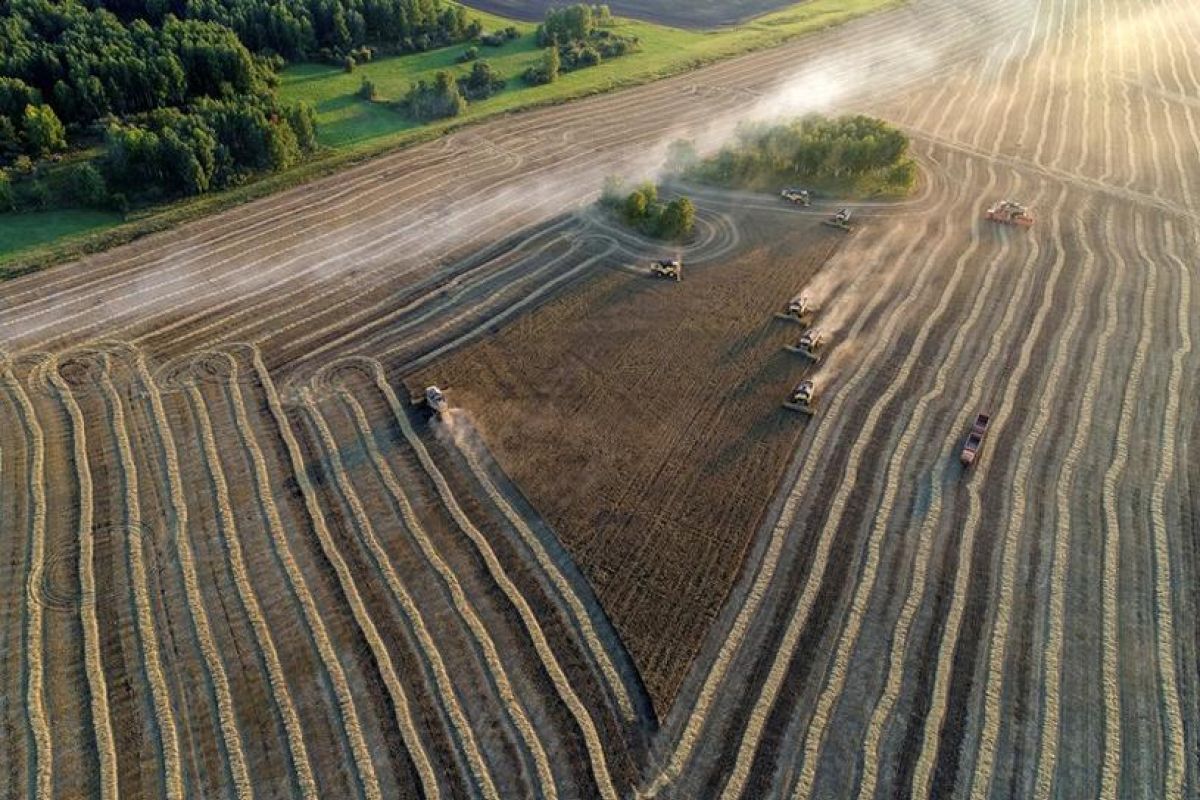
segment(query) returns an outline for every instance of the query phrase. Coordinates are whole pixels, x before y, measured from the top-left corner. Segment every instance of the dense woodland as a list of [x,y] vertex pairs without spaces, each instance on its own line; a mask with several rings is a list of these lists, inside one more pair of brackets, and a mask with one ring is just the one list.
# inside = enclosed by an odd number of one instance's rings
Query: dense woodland
[[[48,205],[59,199],[122,207],[129,202],[195,194],[236,184],[255,172],[285,168],[316,147],[315,116],[310,108],[282,106],[275,98],[276,72],[288,61],[302,59],[344,60],[358,53],[419,51],[478,36],[481,27],[461,7],[435,0],[29,0],[0,0],[0,167],[0,209]],[[36,162],[72,149],[103,146],[103,157],[71,168],[71,175],[41,174]],[[85,196],[72,196],[82,184],[92,188]]]

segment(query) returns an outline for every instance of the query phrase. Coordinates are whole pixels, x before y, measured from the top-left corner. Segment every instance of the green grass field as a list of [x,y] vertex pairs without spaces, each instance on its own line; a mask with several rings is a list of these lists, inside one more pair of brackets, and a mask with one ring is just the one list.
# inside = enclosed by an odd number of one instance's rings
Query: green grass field
[[[500,48],[479,47],[480,55],[510,80],[505,90],[487,100],[472,104],[461,121],[478,119],[532,105],[551,103],[645,82],[715,60],[751,50],[764,48],[893,3],[896,0],[813,0],[763,16],[733,27],[708,32],[678,29],[635,20],[619,20],[615,32],[640,38],[641,51],[592,67],[561,75],[556,83],[535,87],[526,86],[518,76],[542,56],[533,36],[536,26],[479,13],[487,31],[512,24],[524,35]],[[386,58],[359,66],[352,74],[334,66],[306,64],[289,67],[282,75],[280,95],[285,102],[303,101],[312,104],[318,114],[320,141],[334,149],[354,149],[391,138],[403,142],[406,133],[425,127],[409,120],[391,107],[417,79],[431,79],[441,69],[465,75],[472,66],[454,61],[466,47],[454,46],[426,53]],[[362,101],[356,94],[365,75],[375,83],[379,96],[375,102]]]
[[[640,21],[619,20],[615,30],[640,37],[641,51],[596,66],[564,74],[555,83],[537,87],[525,86],[518,76],[542,56],[533,38],[536,25],[518,22],[471,9],[489,31],[514,25],[523,35],[500,48],[480,47],[480,54],[510,80],[507,89],[487,100],[472,104],[462,117],[425,124],[413,123],[391,107],[413,81],[447,69],[464,75],[471,67],[454,61],[466,47],[458,45],[424,53],[391,57],[361,65],[352,73],[329,65],[301,64],[289,67],[282,73],[279,95],[284,102],[304,101],[312,104],[318,113],[319,138],[326,149],[309,161],[282,173],[271,174],[232,189],[138,211],[129,222],[121,225],[119,215],[73,210],[28,214],[0,214],[0,278],[68,260],[259,197],[294,186],[398,147],[434,138],[449,130],[505,112],[557,103],[618,88],[640,84],[749,51],[770,47],[799,36],[905,0],[812,0],[732,26],[711,31],[684,30]],[[356,97],[364,74],[375,83],[380,97],[373,103]]]
[[84,210],[58,210],[51,211],[15,214],[0,214],[0,275],[5,274],[5,264],[27,251],[83,234],[96,233],[112,228],[122,222],[122,216],[116,213]]

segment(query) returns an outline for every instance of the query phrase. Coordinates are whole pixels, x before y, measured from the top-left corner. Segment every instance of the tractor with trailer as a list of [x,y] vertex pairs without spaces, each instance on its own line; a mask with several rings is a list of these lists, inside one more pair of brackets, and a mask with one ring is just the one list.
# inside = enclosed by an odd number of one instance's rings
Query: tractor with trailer
[[1015,225],[1021,227],[1031,227],[1034,223],[1034,219],[1027,208],[1022,204],[1007,200],[1001,200],[987,209],[985,216],[987,220],[1009,225]]
[[801,293],[790,300],[783,311],[776,312],[775,318],[798,323],[806,327],[811,323],[812,314],[814,310],[806,294]]
[[824,338],[822,332],[814,328],[805,332],[796,345],[784,346],[787,351],[799,354],[819,363],[824,345]]
[[810,415],[815,413],[816,390],[814,380],[803,380],[795,386],[782,406],[789,410]]
[[424,399],[426,404],[434,413],[440,417],[445,416],[449,409],[448,403],[444,394],[437,386],[430,386],[425,389]]
[[843,207],[836,210],[835,213],[823,221],[825,225],[836,228],[845,232],[850,232],[852,229],[851,223],[852,215],[851,209]]
[[964,442],[960,455],[960,459],[965,468],[973,465],[987,433],[990,421],[990,416],[982,413],[977,415],[975,421]]
[[799,188],[789,187],[783,189],[780,194],[783,199],[791,204],[806,207],[811,206],[811,197],[808,190]]
[[656,260],[650,263],[650,274],[653,276],[666,278],[681,282],[683,265],[679,259],[666,259],[664,260]]

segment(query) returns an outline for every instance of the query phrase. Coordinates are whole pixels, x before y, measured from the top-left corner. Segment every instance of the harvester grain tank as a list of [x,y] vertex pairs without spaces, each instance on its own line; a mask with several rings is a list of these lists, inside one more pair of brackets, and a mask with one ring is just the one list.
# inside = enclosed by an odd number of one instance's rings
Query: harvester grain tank
[[448,403],[444,394],[437,386],[430,386],[425,389],[425,401],[429,408],[435,412],[438,416],[444,416],[449,409]]
[[964,442],[960,457],[961,463],[968,468],[974,463],[987,433],[990,421],[990,416],[982,413],[977,415],[974,423]]
[[797,353],[815,361],[819,361],[824,344],[824,338],[822,332],[816,329],[810,329],[804,333],[796,345],[789,345],[784,348],[790,352]]
[[823,221],[823,224],[848,232],[852,229],[851,226],[852,213],[850,209],[844,207],[836,210],[832,216]]
[[681,282],[683,265],[679,259],[669,259],[667,260],[656,260],[650,263],[650,274],[654,276],[677,280]]
[[1022,227],[1031,227],[1034,223],[1034,219],[1025,206],[1019,203],[1007,200],[1001,200],[987,209],[985,216],[987,220]]
[[816,390],[814,380],[804,380],[795,386],[783,405],[786,409],[810,415],[815,413]]
[[781,190],[781,196],[784,200],[796,205],[806,207],[811,206],[811,197],[808,190],[799,188],[789,187]]

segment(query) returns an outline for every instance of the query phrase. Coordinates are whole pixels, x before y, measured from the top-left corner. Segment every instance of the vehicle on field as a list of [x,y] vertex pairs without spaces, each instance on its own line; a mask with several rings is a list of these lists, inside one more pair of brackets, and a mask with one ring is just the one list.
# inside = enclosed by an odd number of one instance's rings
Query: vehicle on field
[[844,207],[836,210],[833,215],[823,221],[823,224],[848,232],[852,229],[851,226],[852,213],[850,209]]
[[960,457],[961,463],[968,468],[974,463],[987,433],[990,421],[990,416],[982,413],[977,415],[974,423],[964,442]]
[[682,280],[682,272],[683,266],[681,261],[677,259],[670,259],[666,260],[656,260],[650,263],[650,274],[654,276],[672,279],[678,282]]
[[425,404],[439,416],[444,416],[449,409],[448,403],[444,394],[438,386],[430,386],[425,389]]
[[810,323],[813,309],[807,295],[802,293],[790,300],[783,311],[776,312],[776,318],[799,323],[806,326]]
[[824,346],[824,337],[821,331],[814,328],[805,332],[796,345],[789,345],[784,348],[790,352],[797,353],[815,361],[819,361],[821,356],[821,352]]
[[1004,224],[1028,227],[1034,225],[1034,219],[1025,206],[1019,203],[1007,200],[1001,200],[988,208],[985,215],[987,220],[998,222]]
[[811,197],[808,190],[799,188],[789,187],[783,189],[780,194],[783,199],[795,205],[807,207],[811,205]]
[[815,413],[816,388],[813,380],[803,380],[795,386],[784,403],[784,408],[794,411],[810,415]]

